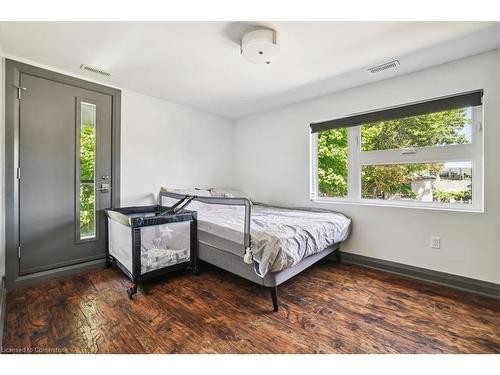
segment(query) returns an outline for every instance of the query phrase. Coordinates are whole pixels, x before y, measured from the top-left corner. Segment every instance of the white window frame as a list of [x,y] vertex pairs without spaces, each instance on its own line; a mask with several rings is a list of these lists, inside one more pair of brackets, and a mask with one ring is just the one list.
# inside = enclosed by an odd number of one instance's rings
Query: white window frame
[[[483,148],[484,141],[483,120],[483,106],[474,106],[472,110],[471,143],[461,144],[426,147],[421,147],[409,150],[400,149],[375,151],[361,151],[361,126],[347,128],[348,134],[348,197],[323,197],[319,196],[318,171],[318,133],[311,133],[310,138],[310,177],[310,198],[312,202],[327,203],[339,203],[363,205],[445,210],[479,212],[484,212],[484,180],[483,161],[484,157]],[[424,202],[413,200],[393,200],[369,199],[361,197],[361,170],[363,165],[383,165],[417,163],[448,162],[455,161],[472,161],[472,204],[456,203]]]

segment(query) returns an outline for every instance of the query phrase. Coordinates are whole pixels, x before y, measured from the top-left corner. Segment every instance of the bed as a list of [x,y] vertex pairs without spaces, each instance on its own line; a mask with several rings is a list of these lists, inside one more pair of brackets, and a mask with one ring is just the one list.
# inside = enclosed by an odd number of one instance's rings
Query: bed
[[348,238],[351,230],[351,219],[340,213],[324,210],[302,209],[292,209],[252,203],[248,197],[229,194],[218,194],[205,190],[169,190],[161,189],[159,199],[160,205],[170,206],[187,196],[194,197],[188,209],[198,211],[198,253],[200,259],[270,289],[274,310],[278,312],[278,286],[328,255],[335,254],[340,263],[339,245]]

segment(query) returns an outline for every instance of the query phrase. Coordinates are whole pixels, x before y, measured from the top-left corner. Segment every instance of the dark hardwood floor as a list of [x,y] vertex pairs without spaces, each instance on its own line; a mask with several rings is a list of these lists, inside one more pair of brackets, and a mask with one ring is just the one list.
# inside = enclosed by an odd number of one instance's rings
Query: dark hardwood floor
[[201,277],[187,273],[177,273],[141,287],[134,300],[129,301],[125,292],[127,281],[118,270],[99,270],[59,280],[49,281],[35,287],[18,289],[8,295],[4,340],[4,351],[20,349],[47,352],[92,353],[500,353],[500,301],[481,297],[352,265],[338,265],[331,261],[322,261],[280,287],[280,312],[273,313],[269,291],[214,267],[203,265]]

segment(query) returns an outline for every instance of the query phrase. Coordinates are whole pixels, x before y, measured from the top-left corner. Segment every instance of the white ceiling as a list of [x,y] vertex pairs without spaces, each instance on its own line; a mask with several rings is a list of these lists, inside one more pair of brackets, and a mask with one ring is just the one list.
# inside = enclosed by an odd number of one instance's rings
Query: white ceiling
[[[484,22],[268,22],[264,23],[222,22],[17,22],[0,22],[1,44],[5,54],[29,60],[61,70],[99,80],[108,84],[187,105],[230,118],[238,118],[254,113],[412,71],[500,47],[500,23]],[[270,65],[259,65],[246,62],[239,54],[239,37],[253,25],[263,25],[275,28],[280,34],[282,50],[279,58]],[[402,64],[400,68],[373,76],[367,73],[365,68],[398,58]],[[99,67],[112,73],[112,77],[104,78],[79,70],[81,63]]]

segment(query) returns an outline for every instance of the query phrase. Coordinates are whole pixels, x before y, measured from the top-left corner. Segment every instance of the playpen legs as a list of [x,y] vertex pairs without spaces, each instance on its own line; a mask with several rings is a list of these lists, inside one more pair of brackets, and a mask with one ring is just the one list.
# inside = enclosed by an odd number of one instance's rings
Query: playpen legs
[[127,290],[127,294],[129,299],[132,299],[133,295],[136,294],[137,294],[137,284],[132,284]]

